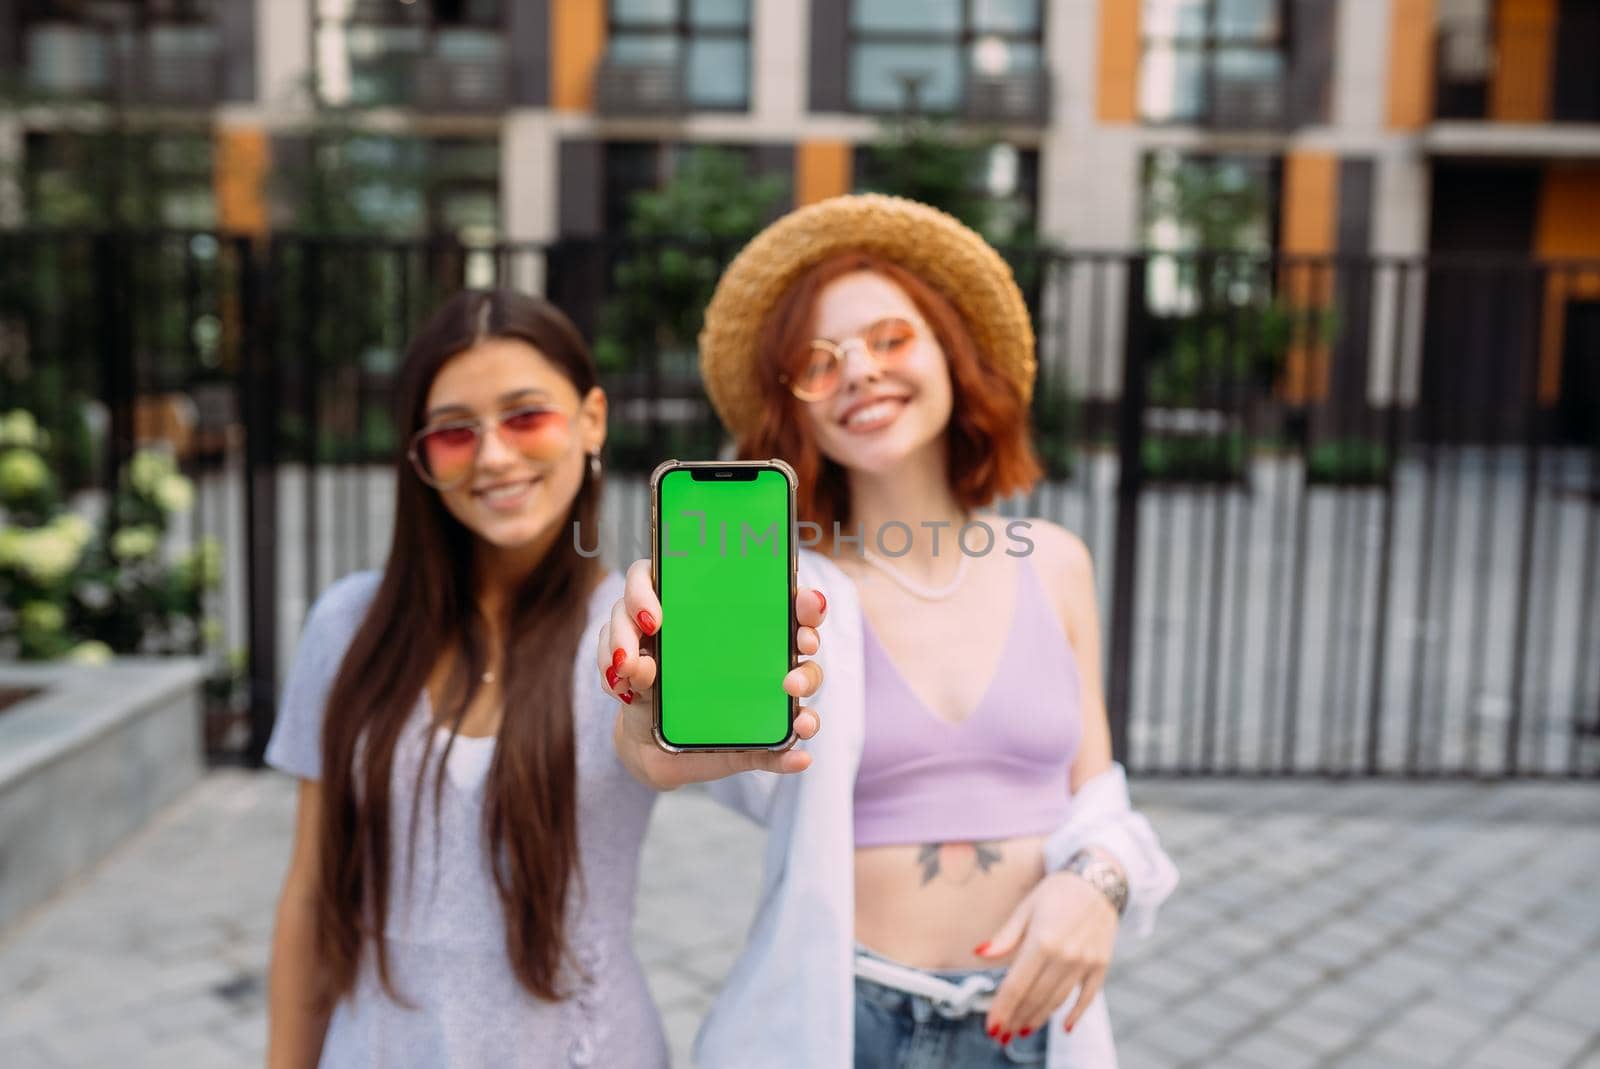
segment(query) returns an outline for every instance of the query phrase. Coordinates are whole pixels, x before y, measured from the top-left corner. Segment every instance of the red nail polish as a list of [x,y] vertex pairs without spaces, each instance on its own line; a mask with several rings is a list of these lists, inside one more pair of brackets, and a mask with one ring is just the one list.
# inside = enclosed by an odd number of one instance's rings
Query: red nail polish
[[646,610],[640,610],[636,615],[636,619],[642,631],[647,635],[653,635],[657,629],[657,624],[653,615]]
[[988,1035],[992,1038],[998,1037],[1000,1030],[998,1025],[992,1025],[988,1030]]
[[1002,1045],[1006,1045],[1010,1043],[1013,1034],[1010,1032],[1006,1032],[1000,1037],[1000,1042]]
[[991,943],[986,941],[974,948],[973,953],[977,956],[982,956],[987,953]]
[[1032,1033],[1033,1029],[1031,1027],[1022,1029],[1018,1034],[1019,1038],[1025,1038]]
[[623,648],[618,647],[614,652],[612,659],[612,667],[620,670],[626,658],[626,654]]
[[619,696],[621,701],[630,705],[634,699],[634,694],[630,691],[626,691]]
[[826,598],[821,591],[816,591],[816,593],[820,603],[822,612],[826,613],[827,603]]
[[607,666],[604,673],[608,686],[614,689],[618,686],[619,676],[616,668]]

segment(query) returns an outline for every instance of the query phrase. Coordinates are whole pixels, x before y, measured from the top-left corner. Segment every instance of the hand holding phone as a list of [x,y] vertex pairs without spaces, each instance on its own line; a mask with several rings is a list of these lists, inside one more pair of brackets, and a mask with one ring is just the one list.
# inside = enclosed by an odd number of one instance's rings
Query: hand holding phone
[[654,590],[672,629],[650,636],[658,672],[655,688],[655,736],[661,748],[675,752],[756,749],[781,750],[791,747],[795,701],[776,684],[797,662],[792,602],[796,580],[795,513],[796,477],[781,461],[712,463],[667,462],[658,466],[651,479]]
[[[811,738],[821,726],[814,710],[793,707],[791,699],[807,699],[821,686],[821,666],[797,658],[817,653],[827,602],[820,592],[793,586],[792,476],[777,470],[786,485],[775,512],[770,486],[755,494],[727,493],[734,481],[701,471],[700,486],[685,485],[691,494],[677,496],[666,479],[657,479],[658,558],[638,561],[628,571],[624,594],[600,634],[596,657],[607,691],[624,702],[614,730],[618,753],[635,777],[661,790],[753,769],[790,773],[808,768],[811,755],[792,747],[795,741]],[[717,526],[732,517],[744,522],[773,518],[781,510],[783,538],[776,548],[759,538],[772,524],[751,522],[755,543],[725,551]],[[661,516],[685,506],[711,520],[704,546],[696,529],[684,543],[675,542]],[[710,650],[723,654],[736,647],[765,666],[757,673],[725,672],[703,659]],[[729,467],[725,465],[664,465],[658,476],[669,470]],[[657,587],[661,577],[670,591],[665,609]],[[660,535],[668,535],[667,548],[684,556],[663,556]],[[663,689],[670,695],[665,708],[659,703]]]
[[[656,628],[671,628],[671,619],[664,620],[652,583],[652,561],[641,558],[628,569],[624,597],[615,603],[609,622],[600,631],[596,665],[603,674],[611,670],[602,683],[609,694],[630,699],[620,707],[614,727],[614,743],[619,757],[637,780],[659,790],[671,790],[689,783],[712,781],[743,771],[760,770],[786,774],[803,772],[811,764],[811,755],[803,749],[670,752],[661,748],[655,739],[654,686],[657,676],[657,662],[649,652],[640,650],[640,637],[646,637],[637,622],[640,610],[651,614]],[[825,616],[823,596],[815,589],[801,588],[794,599],[797,649],[805,657],[816,653],[820,645],[818,629]],[[783,692],[800,700],[811,697],[822,684],[822,671],[815,661],[804,660],[781,679]],[[802,706],[793,718],[793,736],[801,741],[813,738],[821,727],[818,711]]]

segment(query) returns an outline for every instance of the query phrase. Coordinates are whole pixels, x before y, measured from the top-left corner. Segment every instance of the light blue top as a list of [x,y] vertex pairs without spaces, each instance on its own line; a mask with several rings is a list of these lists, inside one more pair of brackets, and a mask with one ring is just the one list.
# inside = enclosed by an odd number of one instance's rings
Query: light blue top
[[[386,935],[391,975],[400,993],[418,1008],[409,1010],[390,999],[377,981],[374,955],[364,954],[353,993],[338,1004],[328,1025],[321,1062],[327,1066],[665,1066],[668,1059],[662,1027],[631,944],[640,847],[656,794],[634,781],[615,756],[611,734],[617,704],[596,683],[591,638],[622,591],[621,577],[611,573],[588,600],[589,623],[576,655],[573,675],[580,865],[587,894],[570,913],[568,940],[589,981],[568,980],[576,995],[562,1004],[541,1003],[519,985],[506,954],[503,916],[483,840],[483,789],[496,740],[458,738],[451,752],[437,826],[432,803],[435,771],[426,773],[416,829],[410,827],[413,795],[429,720],[425,695],[419,693],[410,728],[397,743],[394,773],[393,842],[403,844],[416,837],[414,879],[405,881],[405,849],[393,850]],[[340,580],[319,599],[304,628],[266,755],[268,763],[295,776],[316,780],[321,777],[321,730],[328,693],[345,652],[377,590],[379,575],[369,571]]]

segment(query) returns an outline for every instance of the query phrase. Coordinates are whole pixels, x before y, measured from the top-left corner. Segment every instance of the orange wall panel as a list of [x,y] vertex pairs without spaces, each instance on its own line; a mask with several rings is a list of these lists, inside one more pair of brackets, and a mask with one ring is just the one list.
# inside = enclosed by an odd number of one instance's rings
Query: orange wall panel
[[1543,258],[1600,258],[1600,164],[1554,164],[1547,169],[1540,200],[1536,233],[1536,252]]
[[1499,0],[1495,27],[1496,61],[1490,91],[1489,117],[1497,121],[1538,122],[1549,119],[1558,0]]
[[1291,152],[1285,157],[1283,182],[1282,227],[1282,249],[1287,253],[1311,255],[1332,253],[1335,247],[1339,159],[1334,154],[1311,152]]
[[[1535,236],[1536,254],[1542,260],[1581,260],[1600,261],[1600,164],[1553,164],[1547,169],[1541,194]],[[1600,271],[1554,270],[1547,277],[1537,396],[1542,404],[1553,405],[1559,398],[1563,354],[1566,303],[1570,299],[1600,299]]]
[[1101,0],[1099,11],[1099,67],[1097,111],[1100,122],[1129,123],[1136,121],[1138,116],[1137,86],[1141,53],[1140,26],[1140,0]]
[[[1292,152],[1284,160],[1280,251],[1290,256],[1323,257],[1336,252],[1339,160],[1332,153]],[[1299,340],[1289,350],[1283,385],[1285,399],[1292,403],[1324,398],[1329,388],[1329,346],[1324,338],[1313,336]],[[1315,263],[1286,263],[1281,269],[1281,294],[1295,309],[1327,309],[1332,299],[1332,272]]]
[[265,186],[270,157],[270,142],[265,131],[257,127],[218,127],[215,137],[214,189],[218,224],[222,230],[259,235],[266,233],[270,226]]
[[853,178],[852,150],[849,143],[834,141],[811,141],[797,144],[795,155],[795,203],[797,207],[851,192]]
[[1397,129],[1417,129],[1431,121],[1433,111],[1434,45],[1436,22],[1435,0],[1392,0],[1389,51],[1388,98],[1388,125]]
[[554,110],[587,111],[593,109],[595,72],[605,49],[607,33],[607,0],[550,0],[551,77],[550,98]]

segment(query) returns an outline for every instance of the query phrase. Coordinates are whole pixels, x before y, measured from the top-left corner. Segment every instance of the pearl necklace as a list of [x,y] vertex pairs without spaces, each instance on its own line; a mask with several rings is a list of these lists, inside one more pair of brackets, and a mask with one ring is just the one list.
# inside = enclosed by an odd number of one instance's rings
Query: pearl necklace
[[865,561],[882,572],[909,594],[922,600],[933,601],[945,600],[955,593],[963,583],[969,568],[971,557],[963,552],[954,576],[946,585],[936,588],[926,586],[910,578],[870,550],[862,549],[862,556]]

